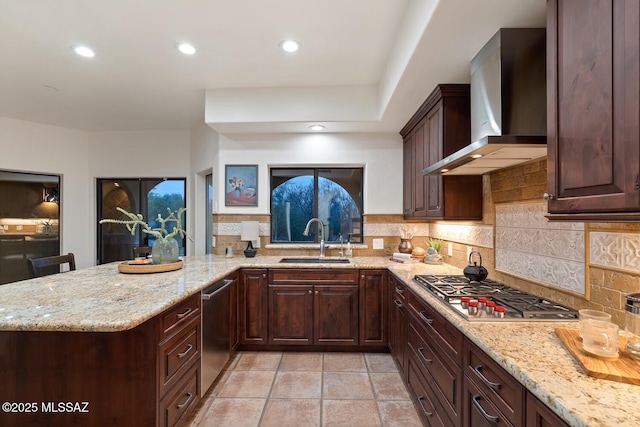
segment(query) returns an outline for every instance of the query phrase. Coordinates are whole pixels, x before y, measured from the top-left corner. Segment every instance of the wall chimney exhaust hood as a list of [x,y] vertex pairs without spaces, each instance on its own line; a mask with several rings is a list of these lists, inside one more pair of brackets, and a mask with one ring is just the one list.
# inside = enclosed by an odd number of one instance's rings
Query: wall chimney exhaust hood
[[499,30],[471,61],[471,144],[423,170],[423,175],[480,175],[541,157],[546,156],[546,28],[504,28]]

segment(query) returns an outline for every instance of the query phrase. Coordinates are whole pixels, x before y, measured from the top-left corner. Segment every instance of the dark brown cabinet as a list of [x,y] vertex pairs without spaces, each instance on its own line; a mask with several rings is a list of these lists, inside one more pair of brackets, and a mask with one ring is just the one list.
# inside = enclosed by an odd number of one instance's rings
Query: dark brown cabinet
[[482,176],[426,176],[422,174],[423,169],[462,148],[470,144],[470,111],[469,84],[442,84],[437,86],[400,132],[403,138],[403,211],[405,219],[448,219],[457,220],[482,218]]
[[230,274],[228,278],[232,281],[230,285],[230,316],[229,320],[230,328],[230,354],[233,354],[237,349],[240,343],[239,338],[240,338],[238,312],[239,314],[239,291],[240,287],[239,282],[239,274],[237,271]]
[[640,125],[639,121],[640,99],[640,3],[636,0],[549,0],[547,4],[548,120],[548,209],[550,218],[576,220],[640,220]]
[[[517,426],[524,425],[525,407],[525,388],[514,378],[481,350],[467,339],[464,341],[463,366],[465,386],[464,400],[465,420],[464,425],[470,427],[478,425],[494,425],[498,421]],[[481,419],[483,423],[476,424]]]
[[268,300],[269,314],[268,343],[272,345],[332,345],[340,346],[349,345],[353,346],[358,345],[359,295],[358,270],[344,270],[336,271],[317,269],[302,270],[294,269],[271,269],[268,275]]
[[[199,292],[130,330],[114,332],[0,331],[0,394],[7,400],[17,402],[43,402],[38,404],[39,411],[11,414],[10,418],[2,418],[3,425],[90,426],[118,425],[147,426],[166,426],[185,425],[191,411],[197,406],[200,399],[201,313],[201,297]],[[72,412],[59,411],[56,402],[78,401],[78,409]]]
[[391,273],[389,276],[389,334],[388,345],[391,353],[400,369],[401,372],[406,372],[406,356],[407,334],[407,325],[408,325],[406,308],[407,292],[406,286]]
[[[407,359],[407,363],[410,369],[416,369],[414,383],[422,378],[422,390],[412,385],[411,370],[407,373],[407,380],[417,404],[423,408],[422,416],[424,421],[430,424],[439,424],[441,419],[445,425],[461,425],[462,415],[462,373],[460,365],[463,338],[462,334],[415,293],[409,292],[408,300]],[[424,409],[425,401],[420,398],[425,396],[425,391],[429,397],[431,410]]]
[[387,346],[388,323],[387,314],[388,295],[387,286],[388,274],[386,270],[360,270],[359,296],[360,300],[359,305],[359,337],[361,346]]
[[267,333],[268,327],[267,283],[267,269],[243,269],[240,274],[239,301],[240,310],[239,315],[240,344],[245,345],[266,345],[268,341],[268,337]]
[[526,427],[565,427],[569,425],[552,411],[543,403],[529,392],[527,393]]

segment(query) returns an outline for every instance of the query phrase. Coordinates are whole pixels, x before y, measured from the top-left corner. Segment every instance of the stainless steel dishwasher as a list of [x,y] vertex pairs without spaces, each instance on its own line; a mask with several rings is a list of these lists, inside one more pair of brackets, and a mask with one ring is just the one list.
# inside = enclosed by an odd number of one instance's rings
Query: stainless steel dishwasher
[[230,358],[230,288],[235,280],[226,279],[216,283],[202,291],[202,330],[201,379],[201,396],[207,392]]

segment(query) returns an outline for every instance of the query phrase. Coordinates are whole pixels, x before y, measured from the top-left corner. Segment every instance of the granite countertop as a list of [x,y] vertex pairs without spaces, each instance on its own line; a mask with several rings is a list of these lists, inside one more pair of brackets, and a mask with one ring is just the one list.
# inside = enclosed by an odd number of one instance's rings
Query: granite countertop
[[461,274],[461,269],[446,264],[430,265],[419,263],[396,263],[382,257],[354,257],[349,264],[279,264],[280,256],[259,256],[252,258],[203,255],[186,257],[184,269],[171,272],[155,274],[118,274],[117,263],[113,263],[0,286],[0,330],[11,331],[78,331],[115,332],[133,328],[239,268],[386,268],[402,280],[550,408],[573,426],[615,426],[640,425],[640,387],[587,376],[553,332],[555,327],[577,328],[577,322],[468,322],[448,308],[442,301],[434,297],[411,280],[415,274]]

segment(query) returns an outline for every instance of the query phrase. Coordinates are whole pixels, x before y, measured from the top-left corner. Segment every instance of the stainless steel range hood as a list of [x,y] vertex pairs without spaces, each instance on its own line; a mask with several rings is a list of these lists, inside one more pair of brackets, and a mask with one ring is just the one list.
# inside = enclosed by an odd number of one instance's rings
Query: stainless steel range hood
[[546,155],[546,28],[504,28],[499,30],[471,61],[471,144],[423,170],[423,175],[479,175],[541,157]]

